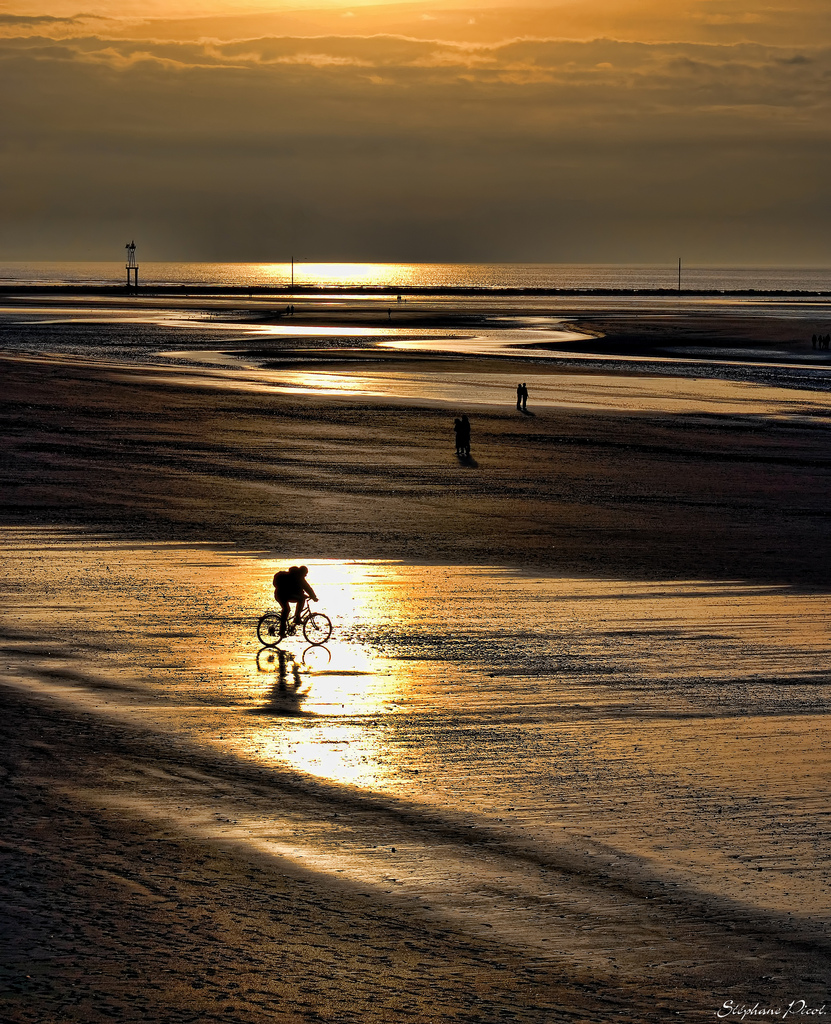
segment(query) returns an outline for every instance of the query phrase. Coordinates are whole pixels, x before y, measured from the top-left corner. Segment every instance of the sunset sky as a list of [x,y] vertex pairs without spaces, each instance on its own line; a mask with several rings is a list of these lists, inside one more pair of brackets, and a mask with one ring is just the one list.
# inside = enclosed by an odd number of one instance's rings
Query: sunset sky
[[124,243],[134,237],[143,260],[334,260],[578,262],[655,262],[831,264],[831,2],[827,0],[564,0],[507,4],[502,0],[428,0],[383,4],[338,0],[124,0],[0,0],[2,131],[0,259],[121,259]]

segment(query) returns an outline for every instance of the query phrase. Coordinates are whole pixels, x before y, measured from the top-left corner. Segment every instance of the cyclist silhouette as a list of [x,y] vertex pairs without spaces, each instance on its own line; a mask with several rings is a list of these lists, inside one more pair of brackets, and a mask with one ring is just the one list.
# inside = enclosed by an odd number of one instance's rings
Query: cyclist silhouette
[[298,626],[300,622],[307,595],[317,601],[317,596],[306,578],[308,571],[307,566],[292,566],[287,570],[283,570],[276,573],[273,579],[275,598],[281,609],[280,624],[280,638],[286,635],[292,602],[296,604],[294,620],[294,627]]

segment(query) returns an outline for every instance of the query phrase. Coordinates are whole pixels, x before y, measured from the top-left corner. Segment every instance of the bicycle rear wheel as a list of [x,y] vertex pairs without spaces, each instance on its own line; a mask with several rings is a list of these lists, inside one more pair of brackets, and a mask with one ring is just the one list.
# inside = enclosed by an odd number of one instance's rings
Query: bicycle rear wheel
[[322,645],[328,640],[332,632],[332,623],[328,616],[324,613],[315,611],[310,613],[304,620],[303,625],[303,634],[308,643],[315,645]]
[[280,615],[275,612],[266,612],[259,620],[257,626],[257,636],[263,646],[270,647],[278,645],[280,641]]

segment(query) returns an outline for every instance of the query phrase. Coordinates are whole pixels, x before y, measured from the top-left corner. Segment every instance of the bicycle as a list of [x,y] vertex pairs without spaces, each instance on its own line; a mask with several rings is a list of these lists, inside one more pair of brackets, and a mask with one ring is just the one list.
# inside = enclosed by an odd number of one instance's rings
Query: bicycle
[[[323,645],[330,638],[332,631],[332,624],[330,619],[325,613],[318,611],[313,611],[307,606],[302,614],[299,626],[306,641],[313,646]],[[284,637],[280,637],[280,625],[281,613],[276,611],[269,611],[261,616],[257,624],[257,636],[264,647],[277,647]],[[285,637],[296,635],[298,630],[298,625],[290,616]]]

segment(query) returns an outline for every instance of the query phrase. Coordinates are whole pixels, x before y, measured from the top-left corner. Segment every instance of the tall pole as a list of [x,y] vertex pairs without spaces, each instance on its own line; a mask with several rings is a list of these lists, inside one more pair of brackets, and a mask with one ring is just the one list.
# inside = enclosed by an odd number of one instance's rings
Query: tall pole
[[681,257],[679,257],[678,262],[678,291],[680,295],[681,289]]
[[291,262],[291,287],[293,292],[294,286],[294,258],[292,255]]

